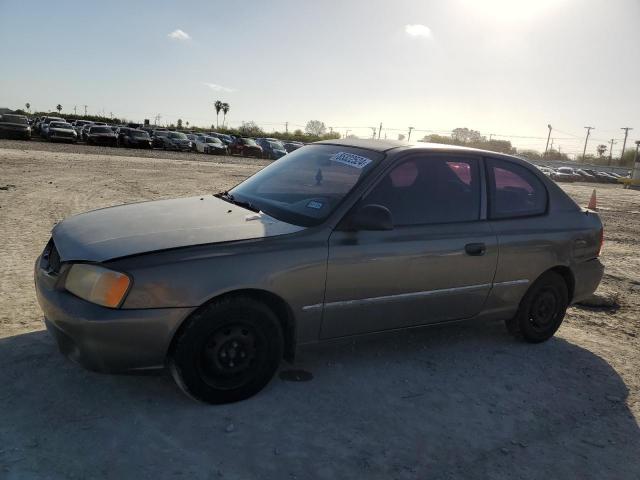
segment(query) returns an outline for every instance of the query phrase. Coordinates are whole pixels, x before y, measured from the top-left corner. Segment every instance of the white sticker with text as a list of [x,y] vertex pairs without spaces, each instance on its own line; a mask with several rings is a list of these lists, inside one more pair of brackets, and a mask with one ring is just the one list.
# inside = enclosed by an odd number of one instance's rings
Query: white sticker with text
[[345,152],[338,152],[330,157],[330,160],[336,162],[344,164],[356,168],[361,169],[369,165],[372,161],[371,159],[361,156]]

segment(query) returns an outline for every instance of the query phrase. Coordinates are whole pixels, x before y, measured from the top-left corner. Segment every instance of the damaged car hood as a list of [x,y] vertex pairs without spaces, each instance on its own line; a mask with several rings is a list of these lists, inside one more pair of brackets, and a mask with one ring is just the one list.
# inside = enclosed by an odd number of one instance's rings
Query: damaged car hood
[[121,257],[167,249],[214,243],[261,238],[301,231],[304,227],[282,222],[261,212],[256,213],[211,196],[152,201],[105,208],[69,217],[55,226],[52,233],[53,239],[62,261],[80,260],[100,262]]

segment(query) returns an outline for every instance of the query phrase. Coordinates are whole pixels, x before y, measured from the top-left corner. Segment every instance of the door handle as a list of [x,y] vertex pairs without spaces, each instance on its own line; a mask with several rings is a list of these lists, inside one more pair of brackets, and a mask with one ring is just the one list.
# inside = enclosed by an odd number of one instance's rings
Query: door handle
[[486,250],[486,245],[483,243],[470,243],[465,245],[465,252],[467,255],[474,256],[480,256],[484,254]]

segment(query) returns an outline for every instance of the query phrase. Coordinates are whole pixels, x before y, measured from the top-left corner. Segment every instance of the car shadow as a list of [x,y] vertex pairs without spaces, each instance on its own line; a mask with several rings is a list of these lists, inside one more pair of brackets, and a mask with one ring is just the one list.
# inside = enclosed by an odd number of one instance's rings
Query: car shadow
[[213,407],[195,402],[183,395],[167,375],[105,375],[88,372],[62,357],[44,330],[0,339],[0,478],[27,478],[293,478],[640,478],[640,430],[626,403],[628,389],[611,365],[590,351],[557,337],[539,346],[517,342],[508,337],[500,323],[465,323],[336,341],[300,349],[295,366],[283,365],[282,371],[296,369],[306,374],[275,378],[263,392],[244,402]]

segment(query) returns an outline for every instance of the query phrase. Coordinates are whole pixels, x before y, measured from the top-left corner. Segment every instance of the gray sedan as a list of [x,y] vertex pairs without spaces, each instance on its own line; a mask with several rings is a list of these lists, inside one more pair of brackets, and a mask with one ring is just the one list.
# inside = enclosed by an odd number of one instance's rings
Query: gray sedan
[[594,292],[604,271],[598,258],[604,231],[597,213],[579,208],[557,185],[525,160],[490,152],[442,145],[356,140],[317,142],[283,157],[229,191],[214,195],[139,203],[97,210],[67,218],[54,227],[51,239],[35,265],[36,291],[47,325],[63,353],[93,371],[119,372],[168,367],[181,388],[194,398],[215,404],[242,400],[260,391],[272,378],[282,359],[292,361],[298,346],[328,339],[461,320],[505,320],[507,329],[517,337],[532,343],[548,340],[561,325],[567,306]]

